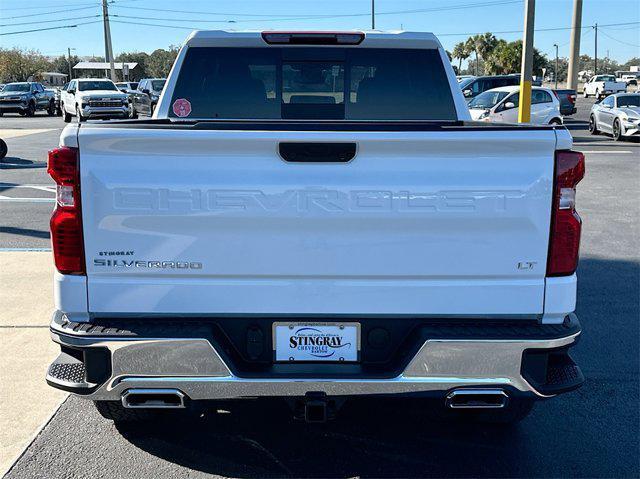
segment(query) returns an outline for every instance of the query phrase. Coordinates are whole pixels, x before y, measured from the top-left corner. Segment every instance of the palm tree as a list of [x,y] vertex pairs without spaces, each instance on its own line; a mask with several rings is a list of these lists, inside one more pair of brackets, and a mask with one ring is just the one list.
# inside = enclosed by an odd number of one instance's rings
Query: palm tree
[[462,71],[461,70],[461,65],[462,61],[467,59],[470,55],[470,53],[466,46],[465,42],[458,42],[454,47],[452,53],[453,58],[457,58],[459,61],[458,72]]
[[484,61],[489,56],[497,44],[497,38],[492,34],[488,32],[484,34],[479,34],[468,38],[465,45],[468,51],[475,53],[476,62],[475,67],[475,74],[478,74],[480,56]]
[[474,74],[478,76],[478,54],[477,41],[479,34],[474,36],[470,37],[466,40],[465,45],[466,50],[470,53],[475,53],[475,61]]

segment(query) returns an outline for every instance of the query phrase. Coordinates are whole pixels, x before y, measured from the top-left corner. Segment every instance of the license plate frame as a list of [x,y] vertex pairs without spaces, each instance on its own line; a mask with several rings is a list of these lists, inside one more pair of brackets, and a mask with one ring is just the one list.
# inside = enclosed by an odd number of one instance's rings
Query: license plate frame
[[[361,323],[349,321],[341,322],[313,322],[295,321],[291,322],[283,321],[272,323],[272,334],[273,360],[278,363],[356,363],[360,361],[361,347]],[[293,334],[296,338],[294,349],[290,339]],[[286,344],[280,344],[282,340]]]

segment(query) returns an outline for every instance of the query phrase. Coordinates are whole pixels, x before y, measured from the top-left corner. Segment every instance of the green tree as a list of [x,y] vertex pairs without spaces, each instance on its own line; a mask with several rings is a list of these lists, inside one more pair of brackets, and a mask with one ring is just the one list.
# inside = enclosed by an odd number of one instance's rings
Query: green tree
[[638,57],[634,57],[630,59],[625,63],[620,65],[620,69],[623,70],[629,71],[631,66],[640,66],[640,58]]
[[58,57],[51,61],[51,71],[65,74],[69,75],[69,63],[71,64],[71,68],[81,61],[79,57],[73,54],[70,58],[70,62],[68,56],[62,55]]
[[[626,70],[625,65],[620,65],[614,60],[607,58],[599,58],[597,64],[597,74],[614,74],[616,70]],[[579,56],[579,66],[578,71],[589,71],[595,73],[595,59],[588,55],[584,54]]]
[[[486,69],[489,74],[502,74],[517,73],[521,71],[522,53],[522,40],[511,42],[500,40],[487,59],[486,65]],[[541,76],[542,72],[542,68],[546,67],[548,62],[547,58],[538,50],[534,48],[533,61],[533,75]]]
[[152,52],[149,56],[146,63],[146,72],[149,77],[166,77],[169,73],[177,56],[179,49],[179,47],[171,45],[167,50],[162,49],[158,49]]
[[[558,57],[558,69],[557,76],[559,82],[564,82],[567,80],[568,72],[568,59],[563,57]],[[547,62],[546,69],[547,67],[547,72],[554,72],[554,79],[556,74],[555,70],[556,68],[555,59],[555,55],[553,58],[549,58]]]
[[127,52],[119,54],[115,59],[115,62],[119,63],[123,62],[128,63],[136,63],[138,64],[136,68],[130,71],[129,76],[130,81],[138,81],[148,76],[147,69],[147,62],[149,59],[149,55],[144,52],[132,52],[126,53]]
[[465,42],[458,42],[454,47],[452,53],[453,58],[457,58],[459,62],[458,67],[458,73],[462,68],[462,61],[470,57],[470,53]]
[[498,44],[498,41],[494,35],[489,32],[483,34],[479,34],[468,38],[465,44],[468,51],[475,53],[476,66],[475,67],[475,75],[479,74],[479,57],[486,62],[486,61]]
[[4,49],[0,48],[0,81],[4,83],[16,81],[25,81],[37,77],[40,73],[51,69],[51,63],[41,54],[35,50],[24,50],[16,48],[10,49]]

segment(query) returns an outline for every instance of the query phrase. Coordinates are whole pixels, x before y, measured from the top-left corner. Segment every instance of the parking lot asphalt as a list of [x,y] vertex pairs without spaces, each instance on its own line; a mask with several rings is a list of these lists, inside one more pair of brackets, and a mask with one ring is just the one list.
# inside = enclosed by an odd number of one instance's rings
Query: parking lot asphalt
[[[70,396],[5,477],[10,478],[45,477],[281,477],[401,477],[405,476],[526,477],[640,477],[640,465],[638,456],[640,424],[639,404],[640,232],[640,151],[638,142],[614,142],[606,136],[589,137],[586,127],[591,100],[578,99],[578,114],[565,122],[576,140],[573,148],[585,152],[587,172],[578,189],[578,209],[584,221],[580,263],[577,313],[583,325],[583,338],[572,354],[586,376],[586,384],[577,391],[539,403],[531,416],[512,428],[436,421],[427,413],[428,404],[399,402],[359,401],[348,404],[336,421],[319,426],[292,422],[288,409],[278,402],[237,404],[190,419],[167,419],[142,426],[116,426],[100,417],[89,402]],[[0,133],[13,128],[53,130],[8,138],[10,153],[6,161],[19,166],[0,166],[0,248],[48,248],[47,222],[53,203],[20,199],[53,198],[44,187],[51,186],[44,167],[46,149],[55,146],[62,123],[58,118],[10,119],[6,116],[0,119]],[[16,289],[13,294],[25,295],[30,292]]]

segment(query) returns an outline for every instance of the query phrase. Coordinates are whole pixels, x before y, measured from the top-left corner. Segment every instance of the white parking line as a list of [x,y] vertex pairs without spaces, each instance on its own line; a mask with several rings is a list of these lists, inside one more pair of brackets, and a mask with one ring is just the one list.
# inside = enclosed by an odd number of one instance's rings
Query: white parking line
[[43,191],[50,192],[55,194],[56,192],[56,186],[48,186],[34,185],[30,185],[28,186],[19,186],[21,187],[30,188]]
[[0,136],[6,139],[11,138],[15,138],[29,135],[34,134],[44,133],[56,130],[61,130],[61,128],[55,128],[53,129],[50,128],[46,129],[0,129]]
[[39,203],[46,203],[55,202],[56,186],[39,184],[16,185],[9,183],[0,183],[0,188],[9,189],[32,189],[49,193],[53,195],[53,197],[13,197],[4,195],[0,195],[0,202],[16,202]]
[[577,150],[580,151],[584,154],[630,154],[634,152],[627,150],[626,150]]
[[20,184],[6,183],[0,182],[0,187],[11,188],[37,188],[35,189],[44,188],[51,188],[54,192],[56,188],[56,186],[55,185],[47,184]]
[[55,198],[21,198],[9,197],[0,195],[0,202],[18,202],[37,203],[41,203],[56,202]]
[[13,248],[7,247],[9,248],[0,248],[0,252],[50,252],[52,248]]

